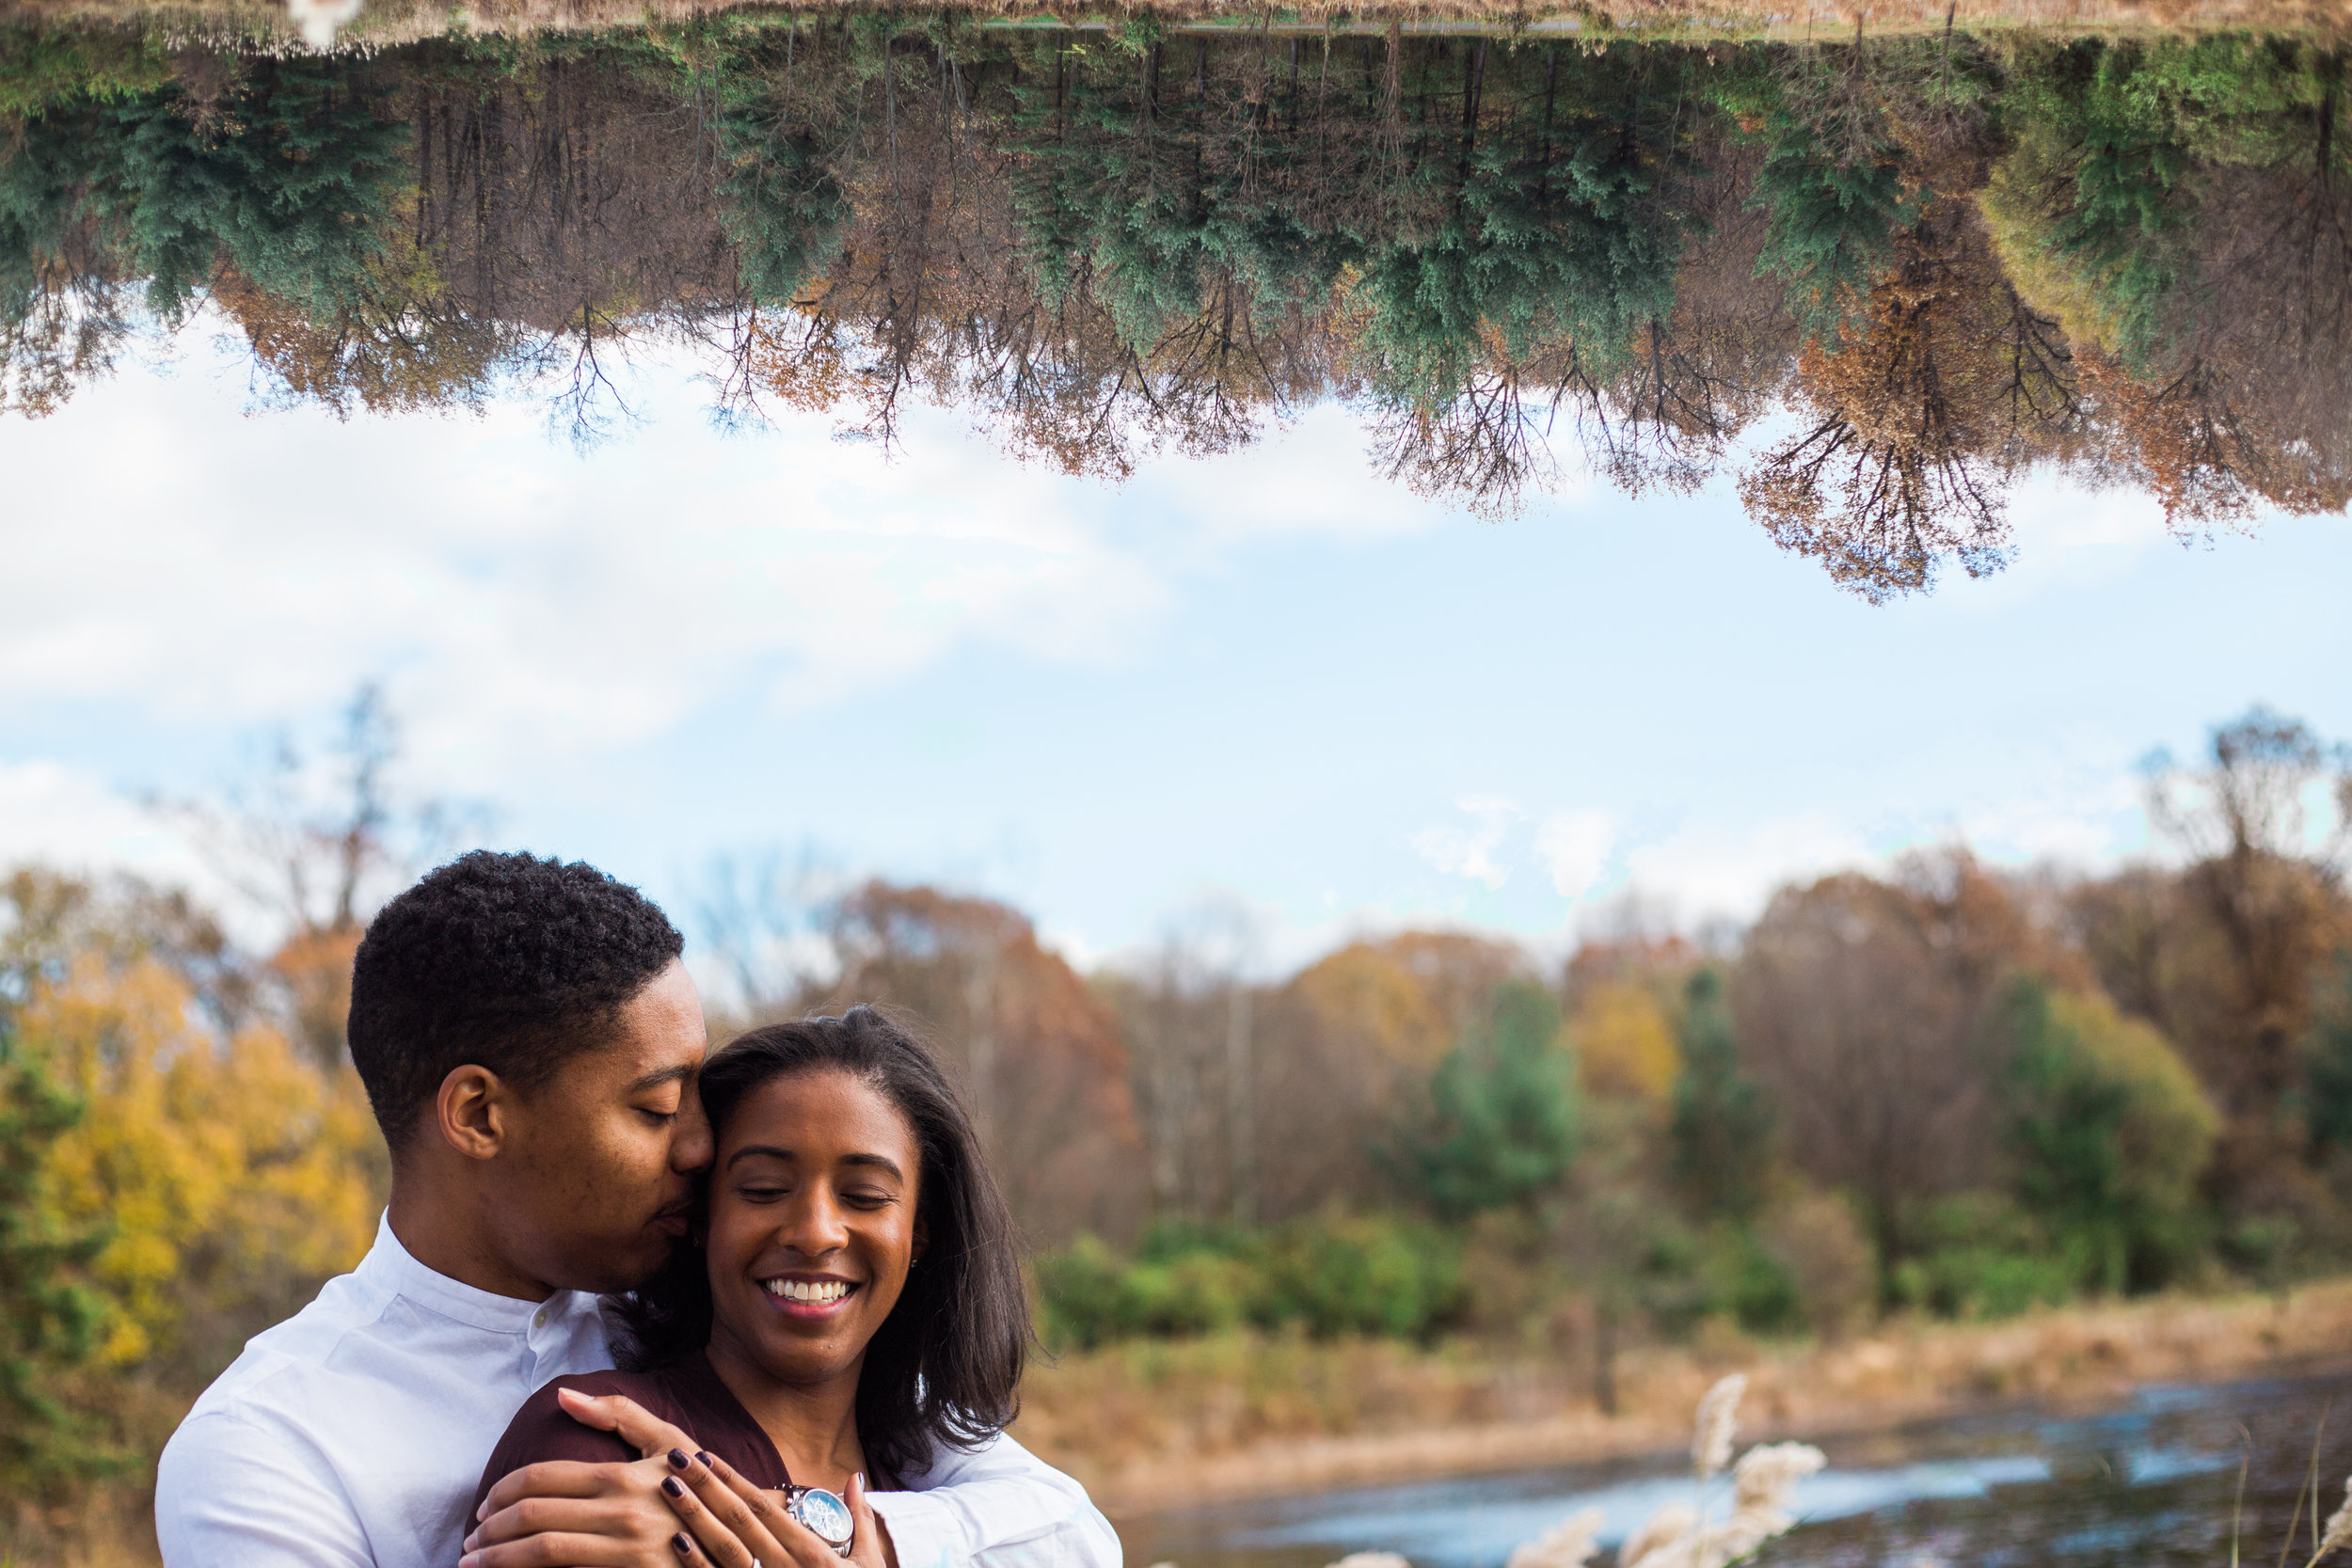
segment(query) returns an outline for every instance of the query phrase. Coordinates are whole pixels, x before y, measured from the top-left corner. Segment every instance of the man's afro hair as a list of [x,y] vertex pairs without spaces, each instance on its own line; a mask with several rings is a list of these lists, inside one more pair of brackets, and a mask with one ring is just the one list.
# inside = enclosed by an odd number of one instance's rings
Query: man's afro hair
[[599,1048],[601,1027],[683,952],[683,937],[660,910],[637,891],[585,863],[476,849],[437,869],[387,904],[370,925],[354,959],[348,1035],[352,1055],[389,1147],[398,1153],[452,1070],[468,1063],[488,1068],[527,1093],[544,1084],[570,1057]]

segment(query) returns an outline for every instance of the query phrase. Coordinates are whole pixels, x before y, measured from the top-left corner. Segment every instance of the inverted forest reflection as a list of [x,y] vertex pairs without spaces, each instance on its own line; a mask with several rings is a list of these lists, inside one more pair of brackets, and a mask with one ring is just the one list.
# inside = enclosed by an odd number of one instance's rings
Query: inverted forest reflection
[[720,418],[817,409],[885,441],[914,402],[959,406],[1015,452],[1116,479],[1150,451],[1224,451],[1331,396],[1360,411],[1379,471],[1422,494],[1500,512],[1586,467],[1629,491],[1688,491],[1724,472],[1770,536],[1872,599],[1927,588],[1947,563],[1979,575],[2009,559],[2005,494],[2036,466],[2153,493],[2184,534],[2235,525],[2260,507],[2334,513],[2352,494],[2352,140],[2343,135],[2345,52],[2305,39],[1937,34],[1748,46],[1452,37],[990,28],[953,15],[748,13],[592,37],[439,39],[359,56],[246,55],[97,31],[0,38],[0,316],[8,408],[38,417],[112,367],[151,318],[174,330],[226,314],[278,399],[392,412],[536,395],[577,440],[596,441],[632,420],[628,356],[687,344],[707,360]]

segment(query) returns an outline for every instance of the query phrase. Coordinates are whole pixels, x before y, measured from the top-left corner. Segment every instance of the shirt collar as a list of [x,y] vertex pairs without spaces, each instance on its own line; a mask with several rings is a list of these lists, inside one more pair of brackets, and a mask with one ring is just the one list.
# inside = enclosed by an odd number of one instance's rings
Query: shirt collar
[[416,1259],[393,1233],[387,1210],[380,1219],[376,1240],[354,1273],[363,1283],[469,1326],[501,1333],[526,1334],[538,1323],[577,1310],[583,1302],[593,1307],[594,1298],[576,1291],[560,1291],[541,1304],[485,1291],[433,1270]]

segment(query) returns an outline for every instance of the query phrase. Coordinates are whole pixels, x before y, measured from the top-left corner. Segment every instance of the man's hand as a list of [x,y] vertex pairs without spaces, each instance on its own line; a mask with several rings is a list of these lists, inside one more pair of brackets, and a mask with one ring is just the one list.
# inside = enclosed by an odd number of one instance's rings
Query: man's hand
[[459,1568],[666,1568],[677,1560],[670,1542],[677,1525],[659,1487],[670,1469],[664,1459],[628,1463],[542,1462],[502,1477],[484,1501],[482,1521],[467,1539]]
[[[513,1472],[493,1485],[477,1515],[480,1524],[467,1540],[460,1568],[674,1568],[695,1543],[678,1529],[679,1518],[662,1486],[686,1467],[676,1463],[696,1446],[687,1433],[657,1418],[624,1396],[591,1397],[565,1388],[558,1398],[566,1412],[587,1426],[615,1433],[647,1457],[635,1463],[542,1462]],[[723,1528],[707,1523],[711,1549],[728,1550]],[[747,1554],[723,1560],[748,1563]]]

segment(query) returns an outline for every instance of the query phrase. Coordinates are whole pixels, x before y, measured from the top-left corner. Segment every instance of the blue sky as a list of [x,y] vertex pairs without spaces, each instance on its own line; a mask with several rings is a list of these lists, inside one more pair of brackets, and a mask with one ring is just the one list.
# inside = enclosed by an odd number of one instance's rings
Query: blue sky
[[1727,491],[1637,501],[1581,484],[1503,524],[1422,502],[1375,478],[1353,418],[1327,406],[1241,454],[1149,463],[1120,488],[1010,463],[954,413],[919,414],[895,460],[810,417],[746,436],[711,431],[686,366],[648,363],[638,385],[647,424],[580,457],[521,401],[475,418],[352,419],[259,407],[237,360],[199,331],[167,363],[132,366],[42,423],[0,422],[11,562],[0,584],[0,854],[204,878],[189,848],[136,802],[231,781],[274,726],[316,727],[361,679],[382,677],[408,732],[411,784],[491,804],[498,842],[586,857],[679,903],[713,851],[811,846],[839,870],[941,879],[1013,899],[1084,961],[1136,945],[1202,900],[1241,900],[1257,917],[1266,963],[1289,962],[1352,930],[1432,921],[1494,927],[1550,945],[1633,888],[1687,922],[1751,913],[1777,881],[1963,836],[1997,860],[2105,863],[2145,848],[2133,765],[2153,746],[2193,752],[2208,724],[2260,701],[2352,736],[2352,530],[2344,519],[2265,519],[2253,535],[2183,548],[2144,499],[2030,482],[2012,498],[2018,562],[1981,583],[1954,574],[1931,598],[1873,609],[1771,546]]

